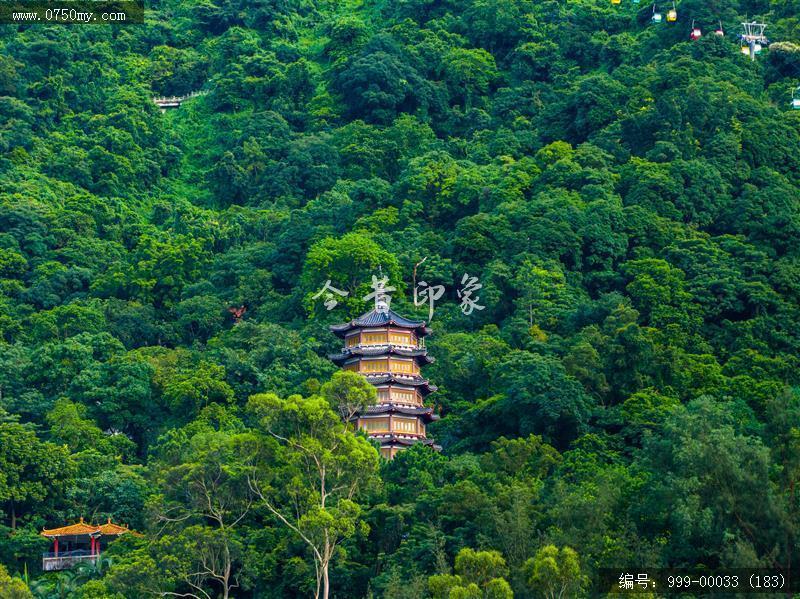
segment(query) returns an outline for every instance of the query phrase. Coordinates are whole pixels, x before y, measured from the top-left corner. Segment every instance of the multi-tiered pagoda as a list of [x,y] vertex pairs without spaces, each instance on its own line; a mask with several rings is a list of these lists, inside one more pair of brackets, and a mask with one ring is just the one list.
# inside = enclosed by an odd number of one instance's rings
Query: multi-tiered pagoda
[[330,326],[331,331],[345,341],[341,352],[330,356],[333,362],[347,370],[361,373],[377,389],[377,403],[367,408],[365,412],[356,414],[353,418],[357,427],[367,432],[368,436],[379,441],[382,456],[390,460],[400,450],[421,442],[437,450],[442,449],[426,436],[426,425],[439,418],[430,407],[424,407],[424,399],[437,388],[420,374],[421,367],[433,361],[425,348],[424,337],[431,332],[424,321],[409,320],[392,311],[386,303],[376,302],[375,309],[347,323]]

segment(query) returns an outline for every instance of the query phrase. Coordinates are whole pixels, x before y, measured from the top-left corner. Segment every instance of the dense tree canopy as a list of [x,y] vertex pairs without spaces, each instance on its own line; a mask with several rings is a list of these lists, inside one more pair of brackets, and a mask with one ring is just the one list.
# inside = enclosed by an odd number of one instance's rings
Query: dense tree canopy
[[[197,2],[149,1],[144,26],[0,25],[0,598],[133,599],[154,595],[254,598],[483,598],[584,597],[599,567],[767,567],[799,572],[800,498],[800,111],[791,111],[790,91],[800,84],[800,5],[797,1],[683,0],[676,23],[651,24],[652,5],[607,1],[474,0]],[[444,447],[440,454],[416,445],[389,463],[343,420],[375,400],[375,391],[354,373],[340,373],[326,357],[342,343],[327,328],[368,310],[373,275],[392,285],[392,308],[427,321],[432,305],[414,293],[442,288],[433,309],[425,374],[439,389],[428,401],[443,418],[427,431]],[[125,522],[143,535],[121,537],[96,565],[57,573],[41,572],[42,530],[80,519]],[[752,62],[735,39],[740,21],[763,17],[771,42]],[[151,98],[207,91],[162,114]],[[705,35],[690,41],[692,20]]]

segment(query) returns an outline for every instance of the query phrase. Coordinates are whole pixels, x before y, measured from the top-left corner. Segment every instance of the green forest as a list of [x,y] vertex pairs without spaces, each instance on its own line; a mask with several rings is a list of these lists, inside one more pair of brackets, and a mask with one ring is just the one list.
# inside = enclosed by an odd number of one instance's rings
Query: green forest
[[[676,21],[651,22],[674,5],[603,0],[151,0],[141,25],[0,25],[0,599],[141,599],[149,597],[272,599],[520,599],[589,597],[600,567],[766,568],[800,573],[800,112],[792,109],[792,91],[800,85],[800,0],[679,0]],[[342,403],[375,401],[374,388],[328,360],[343,344],[328,328],[370,311],[370,277],[383,275],[393,287],[392,310],[429,323],[427,378],[439,388],[427,401],[442,418],[427,430],[442,452],[418,444],[389,461],[380,457],[375,443],[341,419]],[[95,561],[45,573],[42,558],[53,542],[39,533],[81,520],[129,526]],[[742,21],[766,22],[769,42],[753,57],[742,52]],[[479,308],[467,314],[459,293],[465,274],[479,282]],[[445,288],[432,313],[413,297],[418,282]],[[152,99],[202,93],[162,112]],[[344,293],[330,310],[319,294],[326,282]]]

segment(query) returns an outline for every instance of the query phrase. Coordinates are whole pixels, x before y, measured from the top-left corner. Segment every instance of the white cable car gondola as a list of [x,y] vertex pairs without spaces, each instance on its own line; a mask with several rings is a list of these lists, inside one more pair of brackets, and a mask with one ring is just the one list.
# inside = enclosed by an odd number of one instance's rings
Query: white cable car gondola
[[800,87],[798,87],[793,90],[792,96],[792,100],[791,104],[793,109],[800,110]]
[[652,24],[653,23],[661,23],[662,21],[662,15],[661,13],[657,11],[656,6],[654,3],[653,7],[653,11],[651,19]]

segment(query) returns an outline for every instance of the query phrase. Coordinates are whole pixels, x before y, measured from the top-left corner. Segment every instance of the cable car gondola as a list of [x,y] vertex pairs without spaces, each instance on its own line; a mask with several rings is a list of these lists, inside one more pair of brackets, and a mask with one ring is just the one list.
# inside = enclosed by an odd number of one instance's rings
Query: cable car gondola
[[662,21],[662,14],[656,10],[656,6],[654,3],[653,7],[653,11],[651,19],[652,24],[653,23],[661,23]]
[[800,87],[793,90],[792,96],[792,100],[791,104],[793,109],[800,110]]
[[695,26],[694,19],[692,22],[692,29],[690,34],[690,38],[693,42],[697,40],[702,36],[702,32],[700,28]]
[[755,56],[761,53],[763,45],[770,43],[764,34],[766,23],[748,22],[742,23],[743,29],[743,33],[739,36],[741,41],[741,52],[744,54],[750,54],[751,60],[755,60]]
[[677,12],[676,7],[674,1],[673,4],[673,8],[668,11],[667,16],[667,21],[669,22],[673,22],[677,21]]
[[714,34],[721,37],[724,37],[724,30],[720,20],[719,25],[719,26],[714,32]]

